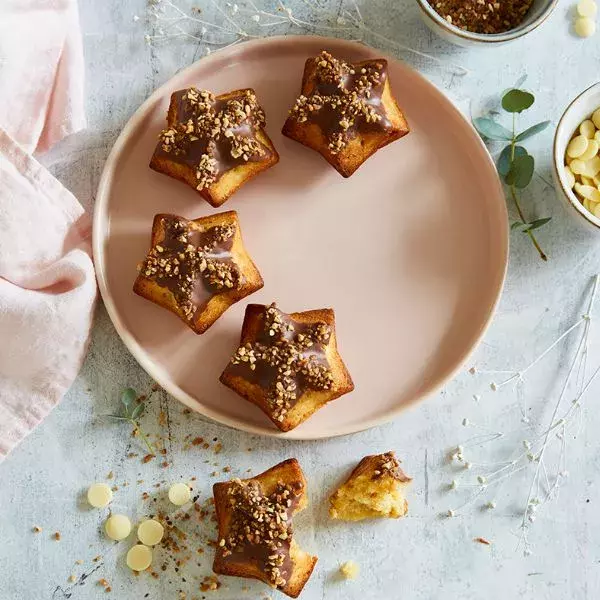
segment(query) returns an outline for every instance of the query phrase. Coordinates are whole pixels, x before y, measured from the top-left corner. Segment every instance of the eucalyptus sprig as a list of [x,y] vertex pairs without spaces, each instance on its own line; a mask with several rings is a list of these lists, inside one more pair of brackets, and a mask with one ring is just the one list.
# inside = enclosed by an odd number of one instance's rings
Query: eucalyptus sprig
[[144,432],[139,422],[139,419],[145,411],[145,402],[136,402],[138,395],[136,391],[132,388],[125,388],[121,394],[121,414],[108,414],[107,417],[117,420],[129,422],[145,444],[151,454],[155,456],[155,451],[147,436]]
[[518,133],[516,129],[516,115],[528,109],[534,104],[535,96],[529,92],[514,88],[504,93],[501,103],[503,110],[512,114],[512,131],[508,129],[490,117],[482,117],[473,119],[473,124],[484,140],[498,142],[508,142],[499,155],[497,161],[497,169],[508,189],[517,211],[520,220],[511,223],[511,230],[517,230],[527,234],[538,252],[542,260],[547,261],[547,256],[540,246],[533,232],[549,222],[551,217],[542,218],[531,221],[527,221],[521,206],[519,191],[529,185],[534,174],[535,160],[522,145],[523,141],[539,133],[548,127],[551,121],[544,121],[536,124]]

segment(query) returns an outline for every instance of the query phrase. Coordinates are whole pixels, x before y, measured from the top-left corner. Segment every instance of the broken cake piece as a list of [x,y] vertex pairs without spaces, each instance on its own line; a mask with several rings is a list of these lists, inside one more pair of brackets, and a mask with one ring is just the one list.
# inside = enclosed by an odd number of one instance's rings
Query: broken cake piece
[[258,406],[281,431],[288,431],[299,425],[325,404],[353,390],[354,385],[337,349],[334,313],[331,309],[312,310],[288,314],[281,312],[274,303],[269,306],[250,304],[246,310],[239,347],[221,376],[220,381],[244,398]]
[[406,135],[409,131],[408,124],[392,93],[389,81],[387,60],[381,58],[352,63],[334,57],[324,49],[319,55],[306,61],[300,95],[291,110],[282,130],[282,134],[318,152],[344,177],[349,177],[372,155],[384,146]]
[[296,541],[293,520],[295,515],[307,506],[306,481],[297,459],[288,459],[257,476],[248,479],[217,483],[213,487],[218,529],[218,542],[212,571],[218,574],[258,579],[294,598],[298,596],[311,575],[318,558],[310,555],[301,549]]
[[220,206],[239,188],[254,176],[276,164],[279,156],[265,130],[266,121],[264,112],[253,89],[242,89],[219,95],[191,87],[172,93],[167,118],[167,128],[161,132],[158,143],[150,163],[150,168],[188,184],[214,207]]
[[159,214],[155,216],[152,228],[151,247],[139,270],[133,289],[135,293],[176,314],[194,331],[199,334],[204,332],[234,303],[263,287],[262,277],[244,247],[236,211],[229,211],[198,219],[190,220],[175,215]]
[[330,498],[330,504],[329,513],[331,518],[349,521],[355,521],[377,517],[398,518],[406,515],[408,511],[408,504],[404,495],[405,488],[412,479],[405,474],[400,466],[400,462],[392,451],[383,454],[366,456],[360,461],[347,480]]

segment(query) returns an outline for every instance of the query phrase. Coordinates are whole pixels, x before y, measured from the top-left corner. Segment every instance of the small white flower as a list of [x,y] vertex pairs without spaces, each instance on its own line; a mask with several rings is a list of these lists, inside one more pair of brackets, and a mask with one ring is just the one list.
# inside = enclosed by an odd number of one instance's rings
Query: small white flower
[[448,517],[454,517],[455,515],[455,511],[451,509],[449,509],[446,514],[447,514]]
[[202,35],[205,35],[207,32],[207,28],[204,26],[202,26],[200,31]]
[[259,14],[255,14],[251,16],[252,20],[258,23],[260,20],[260,16]]
[[483,476],[481,476],[481,475],[477,477],[477,481],[481,484],[484,485],[487,483],[487,479]]
[[479,401],[481,400],[481,395],[477,394],[474,394],[473,397],[474,400],[478,402]]
[[133,17],[133,21],[136,22],[140,20],[140,17],[138,15],[134,15]]
[[492,391],[497,391],[498,387],[496,383],[495,382],[491,382],[490,387]]
[[449,489],[457,489],[458,487],[458,481],[456,480],[452,480],[449,487],[451,488]]
[[462,445],[458,445],[456,449],[456,451],[458,454],[462,454],[464,450],[464,447]]
[[467,461],[466,463],[465,461],[464,467],[468,470],[470,470],[472,467],[472,463]]
[[531,448],[531,443],[527,440],[523,440],[522,444],[525,449],[530,450]]
[[495,509],[497,505],[496,506],[496,502],[492,500],[492,501],[487,502],[486,507],[489,509]]
[[205,52],[206,55],[210,55],[212,52],[212,51],[210,47],[206,47]]
[[521,422],[525,424],[529,424],[530,423],[530,419],[528,417],[524,416],[521,418]]
[[232,14],[236,14],[239,10],[239,6],[236,4],[235,3],[232,7]]
[[470,425],[468,424],[470,423],[468,418],[464,418],[462,421],[462,425],[466,427],[466,426]]
[[344,25],[346,24],[346,20],[341,16],[338,16],[336,21],[338,25]]
[[146,34],[145,36],[144,34],[144,39],[147,44],[150,44],[151,42],[151,40],[150,35]]
[[565,470],[559,472],[559,476],[562,478],[568,478],[569,474],[569,472]]
[[536,516],[533,514],[529,514],[528,519],[528,521],[532,523],[536,520]]
[[535,460],[535,456],[532,452],[528,452],[526,456],[527,457],[529,461],[533,462]]
[[293,13],[292,9],[290,8],[285,8],[285,12],[287,13],[288,17],[291,17]]

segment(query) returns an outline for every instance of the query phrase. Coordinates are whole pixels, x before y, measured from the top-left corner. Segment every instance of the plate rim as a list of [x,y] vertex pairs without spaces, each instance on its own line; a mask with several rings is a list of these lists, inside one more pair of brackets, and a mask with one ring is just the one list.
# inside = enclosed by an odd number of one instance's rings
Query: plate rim
[[[285,439],[310,441],[349,435],[386,424],[396,419],[402,412],[426,400],[436,394],[455,377],[479,346],[489,327],[496,312],[506,280],[509,252],[508,214],[503,189],[490,153],[473,126],[445,93],[414,68],[399,59],[360,42],[338,38],[310,35],[277,35],[246,41],[215,52],[196,61],[176,73],[156,89],[150,95],[133,113],[117,137],[104,165],[97,189],[93,212],[92,244],[93,258],[99,290],[106,310],[116,331],[130,353],[151,378],[173,397],[195,412],[221,425],[252,434]],[[418,77],[424,85],[445,99],[449,107],[471,131],[496,175],[495,182],[496,192],[501,199],[504,214],[501,253],[503,262],[502,273],[495,285],[494,299],[471,347],[458,358],[453,368],[425,391],[415,396],[400,406],[388,411],[384,415],[360,423],[360,425],[339,430],[308,434],[293,430],[285,433],[269,428],[267,422],[264,428],[247,423],[241,419],[227,417],[207,406],[170,382],[161,365],[149,357],[146,352],[122,323],[108,286],[105,269],[104,242],[106,238],[103,225],[108,222],[106,211],[113,174],[121,151],[133,131],[145,116],[150,106],[165,94],[174,79],[183,78],[201,63],[210,67],[210,63],[219,61],[227,57],[232,58],[256,47],[283,44],[292,46],[297,44],[341,47],[350,52],[358,50],[386,58],[391,63],[400,63]]]

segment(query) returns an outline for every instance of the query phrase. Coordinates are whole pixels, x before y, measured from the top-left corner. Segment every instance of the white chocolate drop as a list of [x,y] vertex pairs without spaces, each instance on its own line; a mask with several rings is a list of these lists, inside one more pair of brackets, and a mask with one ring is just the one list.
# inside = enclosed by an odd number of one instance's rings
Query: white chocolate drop
[[581,175],[587,172],[586,169],[586,164],[585,162],[578,159],[573,159],[569,166],[572,172],[577,175]]
[[596,127],[596,128],[600,130],[600,108],[598,108],[593,114],[591,118],[592,121]]
[[565,178],[567,182],[568,187],[571,189],[574,187],[575,183],[575,177],[569,166],[565,166],[564,168]]
[[577,135],[570,141],[567,147],[567,155],[572,158],[578,158],[587,150],[589,143],[588,138],[582,135]]
[[595,204],[593,208],[593,214],[598,218],[600,218],[600,202],[599,204]]
[[184,483],[176,483],[171,486],[168,492],[169,500],[175,505],[182,506],[191,500],[191,491],[188,485]]
[[87,495],[87,499],[90,505],[96,508],[104,508],[110,503],[113,497],[113,493],[110,487],[103,483],[95,483],[88,488]]
[[593,139],[589,139],[588,146],[584,153],[579,156],[579,160],[587,161],[594,157],[598,152],[599,147],[598,143]]
[[596,16],[597,10],[597,6],[595,0],[580,0],[577,5],[577,14],[581,17],[585,17],[592,18]]
[[592,36],[595,32],[596,27],[595,23],[592,19],[585,17],[580,17],[575,20],[575,31],[579,37],[586,38]]
[[126,559],[127,565],[129,568],[135,571],[144,571],[149,567],[152,561],[152,552],[150,548],[143,545],[139,544],[134,546],[128,551]]
[[158,544],[162,540],[164,533],[164,528],[160,522],[152,519],[148,519],[140,523],[137,530],[137,535],[140,542],[147,546],[153,546]]
[[580,134],[583,135],[589,139],[593,139],[596,132],[596,128],[592,120],[588,119],[582,122],[579,128]]
[[594,191],[598,191],[594,187],[580,184],[575,182],[574,190],[581,196],[586,199],[590,200]]
[[110,539],[118,541],[122,540],[128,537],[131,532],[132,527],[130,519],[126,516],[121,514],[112,514],[107,520],[105,524],[105,530],[106,534]]

